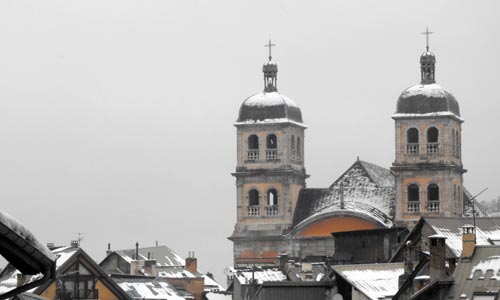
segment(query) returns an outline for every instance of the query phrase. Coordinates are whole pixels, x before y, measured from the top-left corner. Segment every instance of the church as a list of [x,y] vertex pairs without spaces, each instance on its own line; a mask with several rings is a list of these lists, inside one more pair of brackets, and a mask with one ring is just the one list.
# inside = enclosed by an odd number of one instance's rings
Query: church
[[251,96],[242,103],[235,126],[237,130],[237,160],[236,171],[232,174],[236,179],[236,204],[237,222],[229,239],[234,243],[234,266],[275,265],[277,255],[285,254],[298,258],[332,256],[335,248],[331,233],[360,230],[400,228],[411,227],[423,216],[462,217],[470,197],[462,185],[464,172],[461,157],[461,126],[464,121],[461,117],[458,102],[453,95],[436,83],[435,76],[436,56],[430,51],[427,39],[427,48],[420,57],[421,82],[403,91],[397,100],[396,112],[391,116],[395,123],[395,157],[390,169],[357,159],[336,181],[326,188],[306,188],[307,175],[304,162],[305,146],[304,141],[306,128],[300,108],[293,100],[278,92],[277,85],[278,66],[271,56],[271,42],[269,42],[269,59],[263,66],[264,84],[263,92]]

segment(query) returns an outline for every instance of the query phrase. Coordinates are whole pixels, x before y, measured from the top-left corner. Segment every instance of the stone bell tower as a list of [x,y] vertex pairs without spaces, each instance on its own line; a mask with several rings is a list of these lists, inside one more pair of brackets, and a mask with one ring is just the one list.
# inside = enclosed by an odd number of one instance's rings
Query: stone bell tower
[[234,243],[234,266],[274,264],[276,257],[283,248],[283,236],[290,228],[299,190],[305,186],[306,173],[304,165],[304,132],[306,127],[302,120],[301,110],[292,100],[277,91],[277,64],[272,60],[271,51],[272,44],[269,40],[269,60],[263,65],[264,81],[264,91],[245,99],[240,108],[238,118],[234,125],[237,129],[237,160],[236,171],[232,174],[236,179],[236,205],[237,221],[233,233],[229,238]]
[[[395,121],[395,158],[391,170],[395,174],[396,182],[395,217],[397,221],[411,226],[422,216],[463,216],[463,181],[462,174],[467,171],[463,168],[461,156],[461,126],[464,121],[460,116],[459,105],[454,96],[439,85],[435,83],[435,70],[436,56],[429,50],[428,39],[426,50],[420,57],[421,73],[421,83],[411,87],[402,92],[397,103],[397,111],[392,117]],[[431,33],[427,30],[424,34],[428,35]]]

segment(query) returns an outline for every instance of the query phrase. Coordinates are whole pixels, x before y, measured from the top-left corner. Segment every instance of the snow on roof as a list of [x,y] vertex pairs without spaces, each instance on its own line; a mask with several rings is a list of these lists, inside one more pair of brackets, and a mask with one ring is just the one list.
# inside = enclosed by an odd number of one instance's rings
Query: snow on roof
[[298,108],[298,105],[288,97],[277,92],[271,92],[267,93],[263,92],[254,95],[250,97],[244,101],[243,105],[250,106],[256,106],[260,107],[269,106],[285,105]]
[[185,300],[178,293],[169,283],[164,280],[153,279],[145,277],[141,278],[133,277],[113,277],[112,275],[111,279],[117,283],[120,287],[123,290],[133,299],[155,299],[178,300]]
[[[327,189],[314,191],[314,189],[304,189],[300,192],[296,211],[294,214],[294,226],[300,224],[304,224],[323,215],[328,214],[346,212],[355,213],[368,216],[386,227],[392,227],[392,212],[391,207],[394,201],[395,196],[394,179],[389,170],[383,168],[369,163],[358,160]],[[345,208],[341,210],[342,200]]]
[[239,268],[235,269],[230,267],[229,272],[242,284],[248,284],[253,279],[257,280],[259,284],[266,282],[286,281],[287,280],[286,276],[282,272],[282,271],[276,268],[270,268],[268,269],[255,267],[254,269],[250,268]]
[[[185,260],[179,255],[177,253],[166,246],[160,246],[156,247],[149,247],[139,248],[139,260],[147,260],[148,258],[156,260],[157,267],[166,267],[185,266]],[[116,250],[115,252],[119,255],[125,260],[130,263],[134,258],[136,249],[126,249],[124,250]]]
[[232,295],[233,294],[224,292],[224,293],[213,292],[209,292],[205,294],[206,299],[211,300],[232,300]]
[[203,274],[204,279],[204,283],[205,291],[225,291],[225,290],[222,286],[209,276],[207,274]]
[[473,277],[476,271],[480,271],[483,277],[485,275],[487,271],[493,271],[493,275],[489,278],[493,279],[498,280],[500,279],[500,255],[495,255],[497,256],[492,256],[481,259],[478,264],[477,264],[473,266],[469,275],[469,279]]
[[14,218],[8,214],[0,211],[0,225],[3,225],[9,229],[28,242],[33,247],[43,254],[44,256],[53,261],[54,261],[55,257],[48,248],[39,242],[30,231]]
[[404,268],[403,263],[384,263],[382,264],[370,264],[348,265],[341,265],[333,266],[334,271],[346,280],[369,299],[377,300],[381,298],[391,297],[397,293],[398,289],[398,277],[404,273]]
[[455,118],[462,122],[465,120],[464,119],[452,112],[448,111],[438,111],[440,112],[421,113],[423,114],[413,113],[396,113],[392,115],[393,120],[394,119],[413,118],[418,118],[427,117],[431,118],[436,117],[440,117],[447,116]]
[[196,276],[192,273],[184,268],[180,267],[176,267],[174,268],[162,268],[158,270],[158,276],[166,278],[196,278],[199,276]]
[[447,97],[448,93],[446,90],[439,85],[434,83],[435,84],[421,84],[413,86],[409,88],[402,92],[401,97],[402,98],[406,98],[418,95],[424,95],[430,98],[430,97],[434,97],[441,98]]
[[73,247],[69,246],[67,247],[63,247],[55,249],[51,252],[57,257],[56,265],[56,269],[57,269],[63,265],[78,249],[78,248]]
[[[467,218],[449,218],[429,217],[425,217],[425,222],[431,226],[437,234],[446,237],[446,245],[455,257],[460,257],[462,250],[462,228],[465,224],[469,224],[471,220]],[[476,245],[491,245],[491,240],[500,237],[500,217],[492,218],[476,218]]]
[[236,122],[232,125],[238,126],[236,125],[246,125],[265,124],[273,124],[288,123],[296,125],[304,128],[308,127],[302,123],[292,120],[288,118],[274,118],[274,119],[254,120],[247,120],[240,122]]

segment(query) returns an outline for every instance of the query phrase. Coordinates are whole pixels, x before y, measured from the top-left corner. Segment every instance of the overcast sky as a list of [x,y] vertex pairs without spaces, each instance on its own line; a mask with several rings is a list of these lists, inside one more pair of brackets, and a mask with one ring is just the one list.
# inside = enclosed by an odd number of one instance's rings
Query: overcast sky
[[263,90],[262,65],[267,58],[266,42],[270,37],[278,46],[272,50],[279,67],[278,89],[300,105],[306,125],[305,162],[309,174],[308,187],[327,187],[359,157],[364,160],[389,168],[394,158],[394,122],[391,118],[399,95],[404,89],[420,82],[419,56],[425,49],[425,26],[435,32],[430,38],[430,48],[437,55],[436,80],[458,99],[463,119],[463,142],[464,184],[473,194],[488,186],[481,200],[500,196],[500,134],[499,127],[500,33],[500,1],[262,1],[61,1],[0,1],[0,208],[25,224],[44,243],[68,244],[80,232],[86,233],[82,246],[97,261],[103,259],[108,241],[114,249],[132,248],[137,240],[143,246],[153,246],[156,240],[184,256],[195,250],[202,271],[212,271],[222,283],[222,269],[232,263],[232,244],[226,239],[234,228],[236,203],[235,180],[231,175],[236,163],[236,130],[233,125],[240,105],[247,97]]

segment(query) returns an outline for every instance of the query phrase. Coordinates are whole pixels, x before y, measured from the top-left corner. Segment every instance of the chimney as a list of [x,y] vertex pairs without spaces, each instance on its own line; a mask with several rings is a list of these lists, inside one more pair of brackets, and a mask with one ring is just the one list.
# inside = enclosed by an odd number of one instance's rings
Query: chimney
[[26,280],[26,275],[21,273],[18,273],[16,277],[16,286],[19,287],[25,284]]
[[158,275],[156,267],[156,260],[154,259],[148,259],[144,261],[144,271],[150,276],[154,276],[156,277]]
[[55,244],[53,242],[49,242],[48,244],[47,242],[47,247],[49,250],[53,250],[55,248]]
[[194,252],[189,252],[188,257],[189,255],[189,257],[185,259],[185,261],[186,269],[192,273],[195,274],[197,273],[197,259],[195,256]]
[[136,260],[139,260],[139,244],[140,243],[136,242],[135,257]]
[[77,240],[71,240],[71,244],[70,242],[71,247],[76,248],[80,247],[79,246],[79,241]]
[[130,263],[130,275],[140,275],[140,261],[138,260],[132,260]]
[[106,252],[106,256],[107,256],[112,253],[111,249],[111,245],[112,244],[108,243],[108,247]]
[[472,225],[467,224],[462,227],[462,253],[461,258],[467,257],[471,257],[473,254],[476,244],[476,234],[475,227]]
[[446,277],[445,268],[446,241],[446,237],[437,234],[435,235],[429,236],[430,245],[429,249],[430,253],[429,272],[431,282],[435,280],[441,280]]
[[411,257],[411,245],[412,247],[411,241],[407,241],[407,242],[404,249],[403,255],[404,269],[404,273],[398,277],[398,285],[400,289],[404,283],[408,279],[410,275],[413,271],[413,263]]
[[285,276],[288,274],[288,262],[289,258],[288,254],[284,253],[279,256],[279,263],[280,269]]

